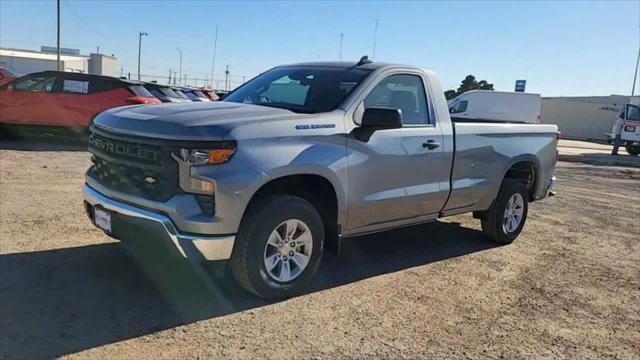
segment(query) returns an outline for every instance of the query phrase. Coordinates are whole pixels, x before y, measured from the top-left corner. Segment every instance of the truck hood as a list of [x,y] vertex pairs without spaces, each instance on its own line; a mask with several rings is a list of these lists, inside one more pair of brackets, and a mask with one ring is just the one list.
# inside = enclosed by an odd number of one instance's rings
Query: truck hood
[[102,129],[113,132],[146,137],[180,140],[224,139],[228,132],[235,127],[256,123],[261,123],[296,119],[308,117],[313,117],[313,115],[295,113],[289,110],[255,105],[230,102],[193,102],[189,103],[172,103],[157,105],[141,105],[121,107],[108,110],[101,113],[94,119],[94,125]]

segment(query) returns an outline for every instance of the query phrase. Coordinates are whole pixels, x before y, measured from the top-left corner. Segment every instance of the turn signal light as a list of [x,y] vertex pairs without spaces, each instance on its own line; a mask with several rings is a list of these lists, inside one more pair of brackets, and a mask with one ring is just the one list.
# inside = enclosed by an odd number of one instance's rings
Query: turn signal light
[[234,153],[236,149],[212,149],[214,150],[209,150],[208,155],[208,163],[211,164],[219,164],[224,163],[229,160]]

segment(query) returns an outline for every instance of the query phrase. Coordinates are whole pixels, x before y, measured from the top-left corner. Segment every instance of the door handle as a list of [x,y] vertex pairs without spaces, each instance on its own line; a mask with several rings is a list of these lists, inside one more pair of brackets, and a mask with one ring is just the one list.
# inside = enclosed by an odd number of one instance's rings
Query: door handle
[[427,148],[428,150],[432,150],[437,148],[440,147],[440,142],[439,142],[432,140],[428,140],[422,144],[423,148]]

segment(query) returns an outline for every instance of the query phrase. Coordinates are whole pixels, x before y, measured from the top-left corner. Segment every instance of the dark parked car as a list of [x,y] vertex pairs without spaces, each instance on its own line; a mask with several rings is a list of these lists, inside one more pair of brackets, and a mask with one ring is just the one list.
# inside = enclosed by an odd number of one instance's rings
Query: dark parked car
[[186,102],[190,100],[185,99],[175,92],[171,86],[154,83],[144,83],[144,87],[154,96],[162,102],[167,103]]
[[111,77],[68,72],[46,71],[27,75],[0,86],[0,124],[5,128],[30,125],[43,125],[57,127],[87,128],[94,116],[104,110],[115,107],[134,104],[157,104],[161,102],[139,84],[134,82]]
[[191,101],[198,102],[203,102],[213,101],[199,89],[195,88],[188,88],[184,87],[180,89],[184,95],[185,94]]
[[183,101],[187,102],[191,102],[192,100],[188,96],[184,94],[183,89],[182,87],[173,87],[171,88]]

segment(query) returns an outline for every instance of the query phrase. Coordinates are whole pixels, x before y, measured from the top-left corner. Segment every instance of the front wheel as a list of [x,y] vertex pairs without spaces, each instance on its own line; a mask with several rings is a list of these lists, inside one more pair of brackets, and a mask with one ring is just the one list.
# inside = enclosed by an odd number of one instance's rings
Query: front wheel
[[483,232],[493,241],[500,244],[508,244],[514,241],[523,229],[526,219],[528,211],[528,196],[527,187],[521,182],[511,179],[505,179],[502,185],[497,197],[487,212],[485,217],[481,222]]
[[271,299],[290,297],[301,293],[311,281],[317,272],[323,255],[324,247],[324,226],[320,215],[311,203],[301,198],[287,195],[272,195],[259,198],[248,209],[238,232],[230,264],[234,276],[240,285],[248,291],[262,298]]

